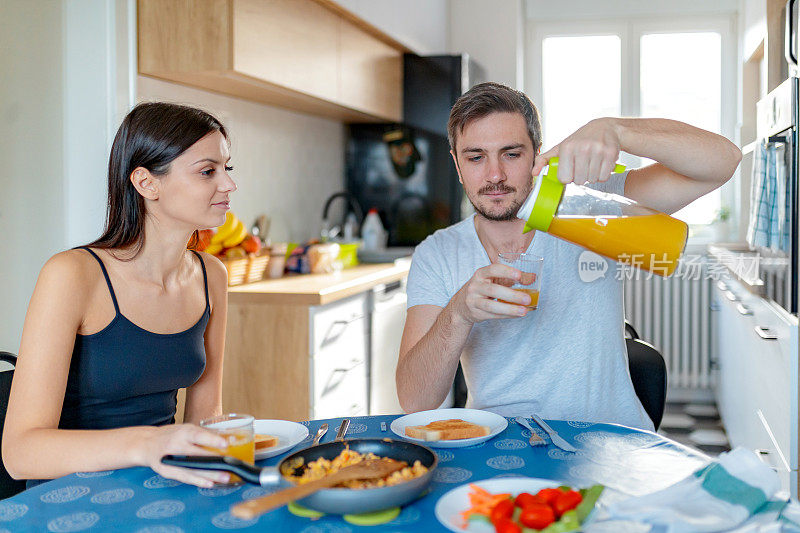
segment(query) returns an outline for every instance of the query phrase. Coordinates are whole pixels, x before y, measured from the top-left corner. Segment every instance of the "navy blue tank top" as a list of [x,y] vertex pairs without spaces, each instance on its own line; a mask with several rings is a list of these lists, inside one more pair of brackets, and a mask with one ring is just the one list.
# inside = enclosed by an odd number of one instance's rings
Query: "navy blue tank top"
[[97,260],[107,283],[116,313],[112,321],[98,333],[76,336],[59,427],[63,429],[107,429],[143,425],[157,426],[173,423],[176,410],[178,389],[190,386],[199,379],[205,368],[204,332],[210,316],[207,273],[202,258],[195,252],[203,271],[206,307],[197,323],[181,333],[157,334],[139,327],[121,314],[111,281],[102,260],[89,248],[82,247]]

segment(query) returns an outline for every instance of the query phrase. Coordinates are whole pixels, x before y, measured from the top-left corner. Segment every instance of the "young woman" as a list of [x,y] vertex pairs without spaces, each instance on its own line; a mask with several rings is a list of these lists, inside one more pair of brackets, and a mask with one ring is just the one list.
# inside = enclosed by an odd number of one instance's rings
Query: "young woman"
[[[205,487],[227,479],[227,474],[187,470],[160,464],[164,454],[209,454],[202,446],[225,446],[222,438],[193,424],[221,412],[221,384],[227,301],[225,268],[217,258],[186,249],[198,230],[223,224],[235,184],[228,173],[230,156],[226,130],[217,119],[201,110],[167,103],[145,103],[136,106],[123,121],[114,140],[109,160],[107,221],[103,235],[91,244],[56,254],[43,266],[27,311],[3,435],[2,454],[5,467],[17,479],[49,479],[76,472],[146,465],[165,477]],[[187,387],[184,424],[174,425],[177,389]]]

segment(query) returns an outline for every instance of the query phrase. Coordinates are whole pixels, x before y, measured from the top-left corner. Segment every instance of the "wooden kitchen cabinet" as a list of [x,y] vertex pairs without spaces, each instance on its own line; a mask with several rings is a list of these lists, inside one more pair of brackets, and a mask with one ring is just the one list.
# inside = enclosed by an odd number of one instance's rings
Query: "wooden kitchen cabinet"
[[367,378],[368,322],[366,311],[366,293],[322,306],[243,304],[231,303],[229,307],[223,382],[223,405],[227,412],[245,412],[259,418],[296,420],[366,415],[368,392]]
[[370,289],[383,283],[389,283],[404,279],[408,271],[408,265],[363,265],[334,274],[295,276],[229,288],[228,316],[223,374],[223,407],[226,412],[244,412],[260,418],[300,421],[312,419],[367,415],[369,407]]
[[402,60],[403,46],[329,2],[322,0],[138,0],[138,24],[139,70],[141,74],[313,114],[349,121],[400,121],[402,116]]

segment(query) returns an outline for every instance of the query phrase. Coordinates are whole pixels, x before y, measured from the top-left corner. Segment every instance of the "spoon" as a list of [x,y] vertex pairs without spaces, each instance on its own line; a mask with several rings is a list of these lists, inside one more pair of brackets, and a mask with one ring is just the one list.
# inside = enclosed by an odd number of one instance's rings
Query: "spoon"
[[314,446],[318,445],[321,439],[326,433],[328,429],[328,425],[327,423],[323,423],[318,430],[312,442],[312,446]]

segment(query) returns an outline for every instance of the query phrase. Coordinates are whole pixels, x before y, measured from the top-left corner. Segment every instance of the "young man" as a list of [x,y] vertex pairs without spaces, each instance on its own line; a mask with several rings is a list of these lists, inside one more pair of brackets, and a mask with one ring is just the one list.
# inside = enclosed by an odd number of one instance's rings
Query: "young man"
[[[415,250],[408,281],[408,311],[396,374],[399,401],[407,412],[437,408],[445,399],[461,359],[469,392],[468,406],[511,416],[537,414],[545,418],[608,422],[649,429],[654,427],[637,399],[629,375],[623,330],[624,319],[621,281],[610,275],[585,283],[578,277],[578,257],[584,249],[539,231],[523,234],[524,222],[514,216],[532,189],[533,177],[539,174],[551,156],[559,156],[559,179],[627,197],[670,214],[728,181],[742,157],[738,148],[723,137],[673,120],[600,118],[588,123],[548,152],[541,155],[541,128],[536,108],[524,94],[493,82],[477,85],[458,99],[451,111],[448,128],[451,151],[462,185],[477,214],[429,237]],[[527,311],[528,296],[491,281],[496,278],[518,279],[520,272],[497,262],[498,252],[526,252],[544,257],[541,294],[537,310]],[[658,163],[622,174],[610,175],[621,151],[652,159]]]

